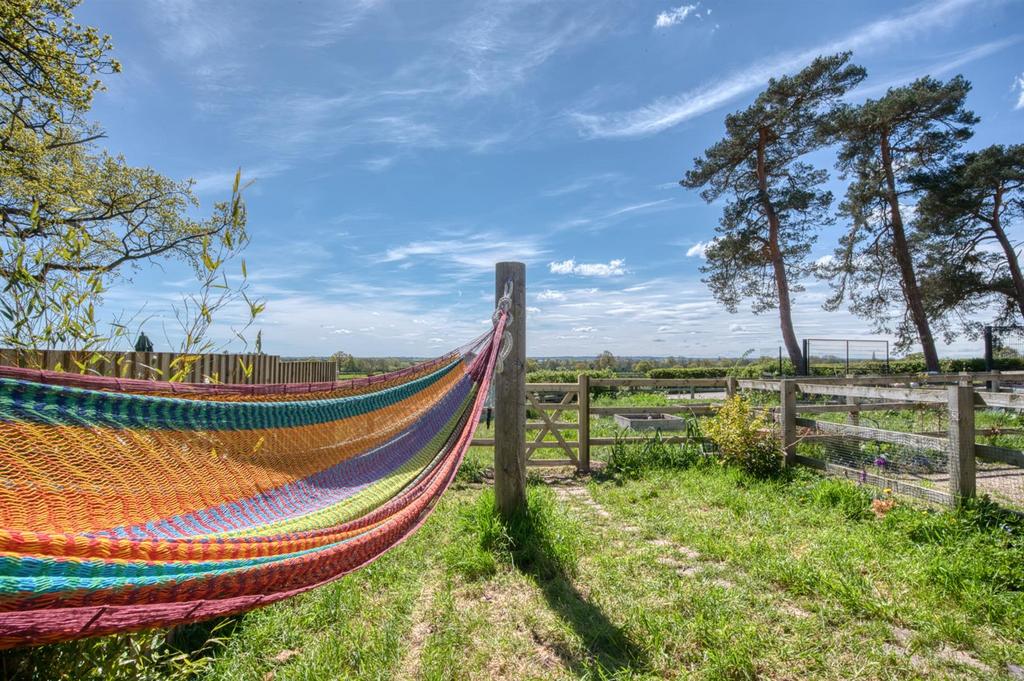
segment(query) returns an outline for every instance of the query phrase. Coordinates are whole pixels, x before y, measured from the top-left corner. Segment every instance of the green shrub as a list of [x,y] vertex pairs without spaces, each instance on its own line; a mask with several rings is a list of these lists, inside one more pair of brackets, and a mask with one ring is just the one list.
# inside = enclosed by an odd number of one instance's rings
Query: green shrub
[[763,414],[754,412],[749,401],[739,395],[725,402],[716,414],[705,423],[704,430],[708,438],[718,449],[717,458],[722,465],[735,465],[757,477],[765,478],[775,476],[781,469],[780,454],[776,438],[770,425]]

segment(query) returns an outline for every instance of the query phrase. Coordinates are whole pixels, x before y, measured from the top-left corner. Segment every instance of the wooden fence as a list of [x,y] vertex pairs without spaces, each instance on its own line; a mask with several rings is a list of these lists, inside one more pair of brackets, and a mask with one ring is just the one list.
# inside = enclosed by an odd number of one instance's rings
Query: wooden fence
[[337,362],[333,360],[285,360],[278,356],[252,353],[244,354],[187,354],[164,352],[132,352],[0,349],[0,365],[25,367],[137,379],[167,380],[188,366],[188,372],[180,381],[189,383],[258,384],[323,382],[337,380],[338,371]]
[[[527,436],[524,454],[527,466],[534,467],[573,465],[581,472],[590,471],[590,447],[595,446],[609,446],[617,442],[634,443],[646,441],[644,436],[591,437],[591,416],[613,416],[617,414],[643,414],[648,413],[706,415],[713,414],[716,409],[713,405],[700,405],[643,407],[624,405],[597,407],[591,405],[591,391],[603,388],[659,389],[674,388],[678,389],[719,388],[731,395],[735,388],[735,378],[690,379],[604,378],[592,378],[580,374],[577,383],[526,383],[527,409],[537,414],[541,420],[526,421]],[[566,457],[557,459],[533,458],[536,451],[553,448]],[[664,436],[661,441],[668,443],[681,443],[687,441],[687,436]],[[472,441],[472,446],[494,446],[494,439],[478,438]],[[578,412],[577,422],[558,420],[564,412]],[[554,441],[545,439],[550,435],[554,437]]]
[[[712,415],[718,410],[715,404],[656,406],[591,406],[591,392],[600,388],[676,390],[720,389],[722,398],[744,390],[776,393],[779,406],[765,408],[778,425],[781,449],[788,465],[798,464],[941,504],[953,504],[959,499],[974,496],[978,490],[978,462],[1003,466],[1013,475],[1011,482],[1019,486],[1020,504],[1024,505],[1024,451],[975,442],[977,437],[1008,432],[975,428],[975,409],[1024,410],[1024,394],[1000,390],[1008,383],[1024,383],[1024,372],[956,373],[952,374],[747,380],[728,377],[699,379],[591,378],[580,376],[577,383],[526,383],[527,408],[541,419],[526,421],[527,436],[524,455],[528,466],[573,466],[583,473],[590,470],[590,447],[644,441],[644,436],[591,437],[591,417],[621,414],[667,414]],[[940,453],[949,460],[943,488],[928,481],[902,479],[799,454],[800,443],[831,440],[851,443],[876,442],[898,444]],[[874,411],[940,411],[948,424],[947,430],[920,433],[892,431],[860,425],[860,416]],[[816,414],[847,413],[846,423],[815,419]],[[538,450],[557,449],[562,458],[533,458]],[[687,436],[663,436],[663,443],[687,442]],[[565,412],[578,412],[577,422],[559,419]],[[473,439],[473,446],[494,446],[494,440]],[[797,395],[817,402],[798,404]]]

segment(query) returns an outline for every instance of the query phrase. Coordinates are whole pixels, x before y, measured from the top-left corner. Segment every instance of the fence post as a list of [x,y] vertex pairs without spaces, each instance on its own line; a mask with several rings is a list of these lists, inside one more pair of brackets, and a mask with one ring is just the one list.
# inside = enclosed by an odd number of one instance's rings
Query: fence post
[[796,450],[796,382],[791,379],[782,379],[780,383],[780,423],[781,445],[785,458],[785,464],[789,466],[795,464]]
[[494,448],[495,454],[495,493],[498,510],[506,519],[526,509],[525,484],[525,443],[526,409],[525,375],[526,353],[525,264],[516,262],[499,262],[495,270],[495,303],[504,295],[506,284],[511,281],[512,286],[509,330],[512,337],[512,348],[504,363],[503,370],[495,375],[494,384],[495,410]]
[[578,378],[578,419],[577,438],[579,443],[578,450],[578,473],[590,473],[590,397],[589,376],[581,373]]
[[992,326],[985,326],[983,331],[984,353],[985,367],[986,371],[990,371],[994,370],[994,366]]
[[[860,425],[859,416],[859,409],[852,409],[847,414],[846,422],[851,425]],[[850,405],[860,405],[860,398],[852,396],[847,396],[845,402]]]
[[737,392],[737,380],[734,376],[730,376],[726,378],[726,395],[727,399],[731,399],[735,397]]
[[989,382],[988,389],[993,392],[999,392],[1001,388],[1001,381],[999,376],[1000,372],[997,370],[993,370],[991,373],[995,375]]
[[975,433],[974,386],[958,385],[948,387],[949,429],[949,454],[950,491],[955,505],[964,499],[974,497],[976,490]]

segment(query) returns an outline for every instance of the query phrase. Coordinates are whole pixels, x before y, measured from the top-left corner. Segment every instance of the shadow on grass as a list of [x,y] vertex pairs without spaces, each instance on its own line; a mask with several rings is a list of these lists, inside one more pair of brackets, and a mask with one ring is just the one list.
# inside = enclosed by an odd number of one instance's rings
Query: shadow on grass
[[562,645],[546,643],[574,672],[584,675],[597,667],[611,676],[621,671],[644,672],[650,667],[645,652],[619,627],[609,620],[605,613],[576,588],[573,583],[579,547],[576,528],[555,514],[553,501],[531,488],[527,510],[505,520],[504,524],[514,565],[523,573],[533,579],[550,607],[579,636],[588,653],[588,659],[581,659],[578,654]]

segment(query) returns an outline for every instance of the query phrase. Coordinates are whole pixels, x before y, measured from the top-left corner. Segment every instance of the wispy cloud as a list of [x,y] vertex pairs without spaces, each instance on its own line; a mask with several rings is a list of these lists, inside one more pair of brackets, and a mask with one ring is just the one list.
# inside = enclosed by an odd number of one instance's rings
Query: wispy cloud
[[1020,42],[1024,36],[1018,35],[1007,38],[983,43],[970,48],[941,58],[926,66],[913,69],[887,79],[882,82],[859,86],[848,94],[849,98],[854,100],[883,93],[890,88],[916,80],[923,72],[937,77],[947,74],[972,62],[989,56]]
[[654,23],[655,28],[667,28],[683,22],[699,7],[697,3],[692,5],[683,5],[669,9],[658,14]]
[[[238,169],[226,169],[196,174],[193,178],[193,191],[200,196],[213,194],[222,195],[230,193],[234,183]],[[241,180],[243,185],[269,179],[286,171],[292,166],[283,162],[270,162],[241,167]]]
[[798,53],[775,56],[752,64],[743,70],[676,96],[657,100],[643,107],[623,112],[600,114],[573,112],[569,114],[584,135],[592,137],[637,137],[658,133],[692,118],[716,109],[726,103],[763,85],[772,77],[801,67],[820,54],[850,50],[869,51],[879,46],[888,47],[930,30],[951,25],[964,11],[976,4],[978,0],[943,0],[938,2],[923,4],[906,13],[867,24],[838,40],[821,44]]
[[621,259],[614,259],[607,263],[577,263],[575,259],[568,259],[563,261],[549,263],[549,271],[554,274],[567,274],[592,277],[604,277],[621,276],[626,274],[625,261]]
[[378,260],[384,263],[398,263],[410,265],[425,261],[440,263],[449,269],[455,266],[455,275],[478,274],[492,271],[495,262],[506,260],[522,261],[527,263],[534,262],[546,252],[536,239],[526,236],[508,238],[498,233],[481,232],[464,234],[450,238],[416,241],[388,249]]
[[1015,78],[1014,85],[1013,87],[1018,91],[1018,98],[1014,108],[1018,110],[1020,109],[1024,109],[1024,71],[1021,74]]
[[596,187],[623,180],[623,175],[616,172],[609,172],[585,176],[571,181],[567,183],[551,189],[543,191],[542,195],[546,197],[557,197],[580,192]]
[[340,3],[332,2],[326,6],[323,17],[318,20],[315,25],[303,38],[301,44],[310,48],[319,48],[331,45],[350,33],[352,29],[364,21],[370,13],[384,5],[386,0],[346,0]]
[[652,213],[671,209],[675,204],[673,199],[660,199],[658,200],[632,203],[602,212],[595,212],[562,220],[553,226],[556,231],[562,231],[576,229],[582,229],[586,231],[599,231],[608,227],[621,220],[625,216],[629,216],[636,213]]

